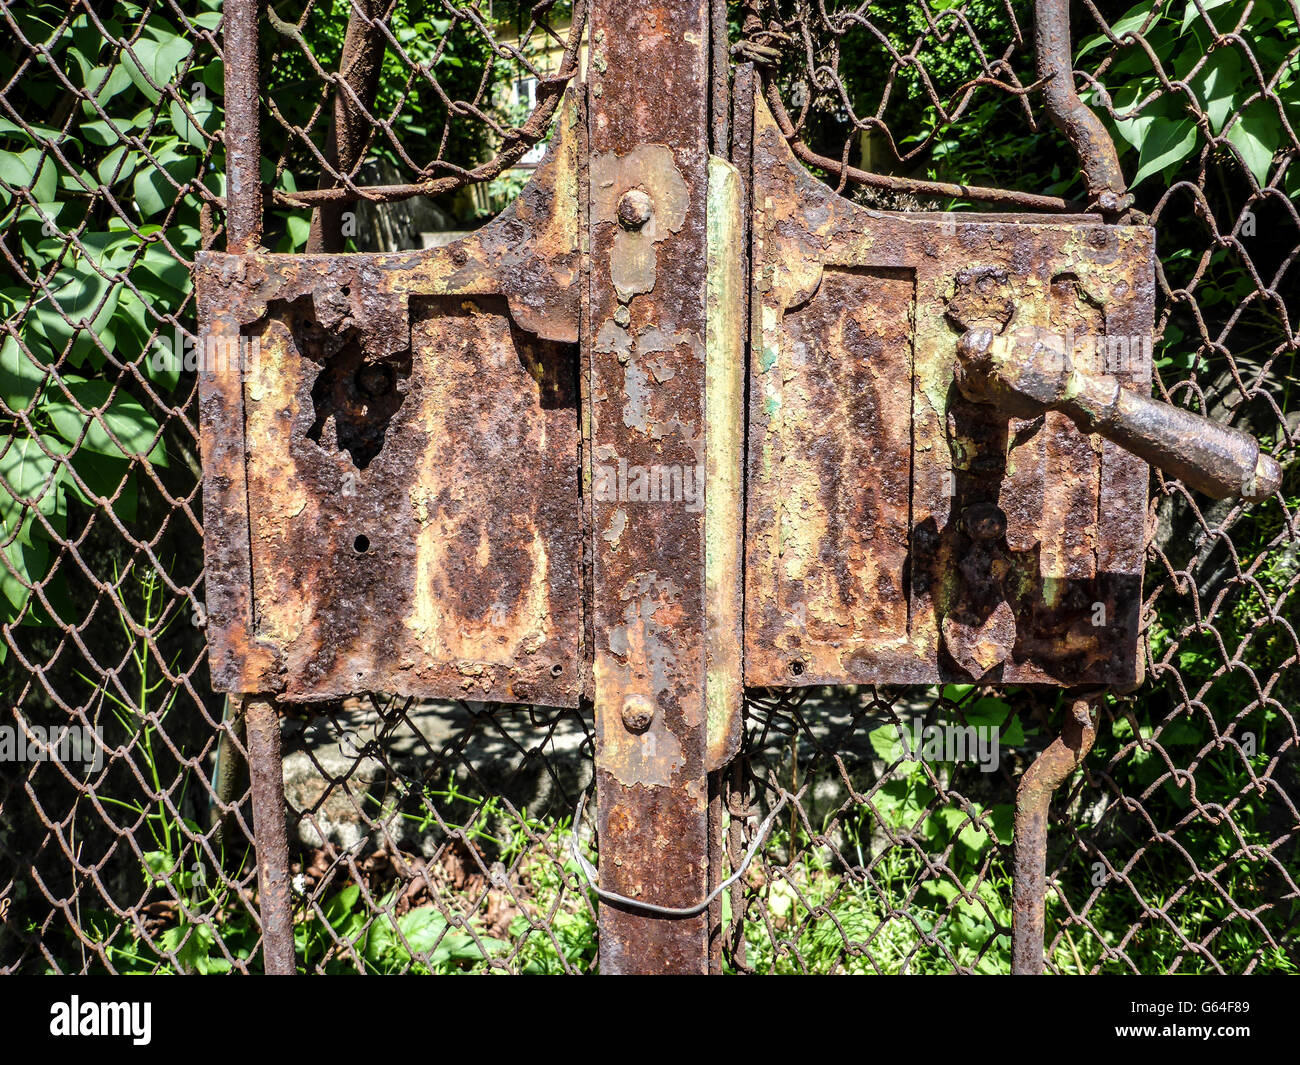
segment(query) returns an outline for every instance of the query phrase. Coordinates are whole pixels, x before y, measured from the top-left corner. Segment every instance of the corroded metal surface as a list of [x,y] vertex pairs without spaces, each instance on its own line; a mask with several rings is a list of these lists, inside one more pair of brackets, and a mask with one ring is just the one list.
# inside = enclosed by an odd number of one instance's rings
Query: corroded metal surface
[[1085,432],[1098,433],[1212,498],[1242,497],[1254,502],[1268,497],[1281,486],[1282,471],[1276,460],[1261,451],[1259,442],[1248,434],[1185,410],[1124,389],[1113,375],[1085,371],[1074,365],[1072,354],[1062,349],[1062,337],[1032,329],[996,337],[989,329],[964,334],[958,345],[958,384],[966,398],[993,405],[1016,416],[1033,418],[1050,409],[1066,414]]
[[1115,445],[1084,434],[1062,413],[1017,420],[965,399],[955,386],[958,341],[967,329],[1035,325],[1073,338],[1080,360],[1103,360],[1123,348],[1114,376],[1137,394],[1149,391],[1153,277],[1152,234],[1141,227],[1106,227],[1091,217],[885,214],[855,206],[815,181],[794,159],[779,128],[760,100],[755,132],[751,361],[746,596],[746,683],[753,685],[962,681],[1129,685],[1137,679],[1136,645],[1148,467]]
[[1092,747],[1096,734],[1095,710],[1091,700],[1085,698],[1074,700],[1064,720],[1061,733],[1023,774],[1017,789],[1013,839],[1012,972],[1017,975],[1037,975],[1042,973],[1045,923],[1046,856],[1048,824],[1051,796],[1072,772],[1080,766]]
[[582,682],[582,532],[580,520],[577,385],[578,279],[577,108],[570,105],[548,158],[516,203],[492,224],[453,245],[421,252],[346,256],[201,255],[197,282],[204,337],[242,340],[249,358],[245,369],[205,363],[201,375],[212,674],[220,691],[275,693],[286,701],[309,701],[374,689],[408,694],[576,705]]
[[282,751],[279,715],[273,702],[264,698],[250,697],[244,701],[242,711],[245,717],[259,892],[258,907],[262,930],[262,948],[265,971],[268,975],[292,975],[295,970],[287,829],[285,820]]
[[707,318],[705,385],[705,559],[707,766],[710,771],[724,768],[740,749],[743,727],[742,611],[744,394],[744,291],[746,287],[745,259],[736,252],[744,246],[743,193],[738,168],[714,156],[708,163]]
[[[590,170],[590,344],[586,346],[593,492],[594,661],[601,888],[660,906],[691,907],[706,897],[708,879],[706,697],[706,509],[702,490],[710,429],[706,416],[706,332],[709,34],[708,3],[600,2],[593,7],[589,94]],[[704,972],[707,967],[706,916],[666,919],[608,902],[600,910],[601,972]],[[636,189],[649,197],[648,218],[626,197]],[[679,488],[647,495],[638,486],[647,480]],[[627,707],[648,724],[635,730],[624,720]]]
[[228,0],[223,11],[225,142],[227,163],[226,180],[226,222],[228,251],[239,253],[256,248],[261,239],[263,202],[260,173],[261,137],[259,106],[260,74],[259,21],[263,5],[261,0]]
[[1068,139],[1078,154],[1082,174],[1088,190],[1088,204],[1113,218],[1132,204],[1113,140],[1100,119],[1080,98],[1074,87],[1069,9],[1069,0],[1035,0],[1035,53],[1038,75],[1043,81],[1044,101],[1050,120]]

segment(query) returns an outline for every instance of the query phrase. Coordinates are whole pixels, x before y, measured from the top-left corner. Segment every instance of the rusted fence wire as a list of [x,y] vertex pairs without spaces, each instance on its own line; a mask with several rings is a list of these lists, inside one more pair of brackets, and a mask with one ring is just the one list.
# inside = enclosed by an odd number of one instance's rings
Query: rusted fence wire
[[[225,246],[227,153],[220,3],[0,3],[0,304],[0,695],[0,970],[254,972],[262,966],[241,720],[207,685],[191,269],[197,248]],[[1115,135],[1134,220],[1149,219],[1159,237],[1158,395],[1250,430],[1288,467],[1281,493],[1257,507],[1206,503],[1177,482],[1154,478],[1144,610],[1146,685],[1099,699],[1095,749],[1052,799],[1046,916],[1046,966],[1053,972],[1258,972],[1300,967],[1297,673],[1296,293],[1300,36],[1285,2],[1088,3],[1072,7],[1075,88]],[[757,856],[718,907],[720,969],[741,972],[1006,972],[1010,963],[1010,832],[1018,778],[1059,730],[1070,701],[1052,692],[953,687],[750,692],[742,757],[719,784],[720,845],[736,870],[765,815],[786,800]],[[574,808],[591,782],[594,738],[590,713],[467,703],[421,705],[374,694],[284,720],[297,965],[308,972],[593,971],[596,898],[571,852]],[[517,191],[585,52],[583,3],[409,5],[391,0],[269,1],[261,32],[263,244],[278,251],[376,250],[438,241],[491,217]],[[800,160],[844,194],[879,209],[1079,209],[1092,193],[1069,142],[1047,122],[1030,3],[972,0],[965,3],[763,3],[728,7],[735,62],[753,62]],[[598,861],[590,824],[578,846]]]

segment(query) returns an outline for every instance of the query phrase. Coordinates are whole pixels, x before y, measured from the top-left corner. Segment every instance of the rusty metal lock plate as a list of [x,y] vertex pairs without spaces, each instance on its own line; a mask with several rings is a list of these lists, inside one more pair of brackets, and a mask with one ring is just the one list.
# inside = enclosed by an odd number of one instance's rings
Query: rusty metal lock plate
[[571,105],[561,119],[558,139],[526,192],[492,224],[445,248],[379,255],[201,255],[197,290],[207,351],[241,345],[243,368],[206,358],[200,374],[211,661],[217,690],[272,693],[288,701],[314,701],[372,689],[407,695],[577,705],[581,687],[583,585],[578,390],[578,277],[577,110]]
[[921,215],[874,213],[837,195],[803,171],[761,100],[757,108],[754,152],[752,314],[746,532],[746,684],[753,685],[970,682],[1132,685],[1140,680],[1137,648],[1148,465],[1108,441],[1083,433],[1061,413],[1020,420],[966,400],[955,386],[957,342],[967,328],[1034,329],[1065,335],[1078,364],[1112,373],[1135,392],[1150,393],[1154,281],[1153,233],[1148,228],[1107,226],[1091,216]]

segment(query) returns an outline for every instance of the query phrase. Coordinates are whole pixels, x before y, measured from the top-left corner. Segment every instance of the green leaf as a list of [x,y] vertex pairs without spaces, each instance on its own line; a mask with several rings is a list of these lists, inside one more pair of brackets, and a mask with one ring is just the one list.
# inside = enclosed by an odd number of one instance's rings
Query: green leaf
[[191,283],[191,276],[189,268],[185,263],[181,262],[163,246],[158,244],[151,244],[147,248],[140,264],[147,271],[169,288],[182,295],[188,293]]
[[[106,66],[95,67],[88,74],[85,83],[85,89],[94,95],[94,102],[102,105],[128,88],[132,82],[130,71],[135,66],[124,54],[122,60],[110,69]],[[83,102],[83,111],[88,115],[97,115],[98,113],[91,101],[87,100]]]
[[135,459],[144,456],[157,465],[168,465],[161,441],[154,443],[159,427],[152,415],[133,397],[119,389],[110,399],[111,385],[103,380],[87,380],[66,374],[62,379],[63,386],[88,413],[82,414],[69,398],[63,394],[47,396],[45,408],[56,431],[67,441],[102,455]]
[[159,90],[172,82],[180,65],[192,50],[190,43],[180,37],[160,31],[154,31],[157,39],[142,36],[124,50],[122,63],[130,79],[151,102],[156,103],[162,98]]
[[[93,346],[92,336],[103,331],[116,307],[121,289],[84,263],[79,269],[66,268],[58,272],[49,286],[52,296],[41,300],[33,309],[32,323],[40,334],[48,340],[56,354],[62,354],[73,340],[84,341],[86,346]],[[81,350],[69,356],[78,363],[86,352]]]
[[1152,104],[1140,111],[1135,110],[1150,90],[1147,78],[1124,86],[1114,94],[1113,101],[1116,114],[1115,125],[1117,134],[1135,149],[1141,150],[1150,128],[1160,116],[1158,105]]
[[[352,884],[342,890],[329,901],[324,908],[323,913],[326,923],[333,929],[337,936],[346,941],[353,942],[362,934],[366,923],[366,915],[356,908],[360,895],[359,885]],[[372,927],[376,927],[384,922],[376,921]]]
[[[1227,32],[1239,21],[1242,5],[1240,0],[1198,0],[1200,9],[1193,0],[1186,0],[1180,33],[1187,34],[1193,23],[1204,24],[1208,21],[1217,32]],[[1235,10],[1223,13],[1216,17],[1211,17],[1210,12],[1229,4],[1233,4]],[[1205,15],[1200,14],[1203,9]]]
[[139,160],[135,151],[126,145],[119,145],[108,152],[99,163],[96,170],[100,183],[109,186],[128,180],[137,168]]
[[[146,871],[153,883],[165,885],[174,865],[172,858],[166,851],[155,850],[142,853],[142,857]],[[173,928],[168,934],[179,931]]]
[[413,909],[398,919],[397,924],[408,944],[411,954],[424,954],[433,950],[443,936],[447,926],[447,919],[432,906]]
[[1194,149],[1198,137],[1194,121],[1186,117],[1173,119],[1161,117],[1155,119],[1141,143],[1138,170],[1130,184],[1134,187],[1147,177],[1173,166],[1185,159]]
[[146,165],[136,175],[133,187],[134,199],[143,216],[148,217],[165,212],[183,195],[179,188],[194,178],[197,172],[197,159],[175,156],[164,162],[164,156],[158,155],[161,166]]
[[18,341],[13,336],[6,336],[0,347],[0,403],[10,411],[16,413],[27,409],[49,372],[41,363],[33,361],[33,356],[23,351]]
[[127,458],[102,455],[80,447],[71,456],[69,461],[85,488],[70,476],[66,480],[78,498],[91,507],[105,507],[111,499],[113,511],[125,522],[132,522],[136,519],[139,489],[136,479],[131,476],[132,464]]
[[48,516],[58,511],[64,468],[57,459],[64,449],[57,442],[26,436],[10,437],[0,460],[0,523],[5,539],[17,532],[20,519],[32,508]]
[[86,253],[86,257],[97,266],[101,272],[112,274],[117,273],[130,263],[141,242],[132,234],[118,231],[105,233],[83,233],[80,238],[81,249]]
[[1212,132],[1217,135],[1233,110],[1241,88],[1241,61],[1235,48],[1228,47],[1216,50],[1208,59],[1205,66],[1189,82],[1208,117]]
[[79,128],[85,140],[89,143],[99,147],[107,147],[119,144],[122,140],[122,131],[107,120],[97,119],[81,123]]
[[[1152,1],[1138,5],[1110,25],[1112,36],[1121,39],[1127,33],[1139,30],[1149,17],[1153,7]],[[1110,39],[1105,34],[1099,34],[1089,38],[1080,45],[1076,56],[1076,60],[1097,48],[1111,45]]]
[[0,560],[0,592],[13,608],[15,613],[20,612],[31,595],[25,584],[38,584],[48,572],[49,550],[48,542],[42,537],[33,538],[28,535],[23,535],[3,547],[2,551],[4,558]]
[[1006,718],[1010,712],[1010,706],[1005,700],[994,697],[985,697],[976,701],[964,710],[964,717],[967,724],[977,726],[1000,726]]
[[877,756],[881,759],[890,764],[904,757],[905,751],[899,732],[900,727],[906,730],[907,725],[888,722],[870,730],[869,741]]
[[0,151],[0,179],[14,189],[30,189],[32,197],[41,202],[49,202],[55,200],[57,193],[57,171],[51,159],[35,147],[17,153]]
[[47,141],[53,141],[59,139],[62,135],[60,130],[33,122],[25,117],[27,128],[4,117],[0,117],[0,135],[13,135],[20,138],[26,143],[31,144],[31,133]]
[[992,842],[982,822],[976,820],[982,811],[978,804],[972,803],[969,815],[964,810],[954,807],[945,807],[937,811],[932,815],[942,826],[949,838],[955,837],[955,841],[977,855]]
[[1259,100],[1249,106],[1227,132],[1228,138],[1240,153],[1247,167],[1261,186],[1266,185],[1273,156],[1282,140],[1283,130],[1275,109],[1267,101]]
[[299,212],[289,216],[286,221],[286,226],[289,240],[293,251],[298,251],[305,247],[310,233],[310,219]]
[[211,134],[218,126],[220,117],[212,101],[206,95],[201,98],[186,101],[186,107],[193,116],[193,120],[187,115],[185,109],[175,100],[170,101],[169,112],[172,128],[182,140],[201,151],[208,147],[208,137],[204,134]]

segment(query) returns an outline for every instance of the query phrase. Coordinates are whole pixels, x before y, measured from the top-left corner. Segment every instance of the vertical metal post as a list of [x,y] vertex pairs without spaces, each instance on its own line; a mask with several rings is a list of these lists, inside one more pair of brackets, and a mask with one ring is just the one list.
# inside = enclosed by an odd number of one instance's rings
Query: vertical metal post
[[1080,166],[1088,191],[1089,204],[1099,209],[1111,220],[1133,203],[1133,197],[1126,194],[1126,184],[1113,141],[1101,120],[1083,102],[1074,89],[1069,11],[1069,0],[1035,0],[1035,48],[1038,74],[1043,83],[1044,100],[1049,117],[1054,125],[1065,134],[1079,155]]
[[[295,970],[287,836],[285,820],[280,724],[273,700],[252,694],[244,698],[243,707],[250,778],[265,972],[272,975],[292,975]],[[260,79],[259,34],[263,0],[227,0],[223,14],[223,56],[225,76],[225,142],[227,162],[226,219],[228,252],[241,254],[255,249],[261,242],[263,205],[260,172]],[[213,442],[205,446],[205,468],[211,469]],[[226,389],[240,394],[243,385],[237,380]],[[242,471],[242,447],[236,459]]]
[[248,696],[244,701],[259,889],[259,910],[262,928],[265,973],[272,975],[292,975],[295,971],[288,846],[285,815],[280,723],[273,700],[258,696]]
[[260,177],[260,87],[259,32],[263,0],[225,0],[222,23],[223,41],[225,123],[224,133],[227,167],[226,198],[227,251],[241,254],[256,247],[261,242],[263,205]]
[[[354,170],[364,153],[374,127],[370,114],[377,93],[386,44],[381,25],[391,0],[353,0],[339,65],[339,83],[335,86],[333,119],[326,145],[326,158],[337,173],[346,176]],[[322,203],[314,210],[306,249],[307,253],[342,252],[346,243],[343,233],[345,212],[355,211],[356,201],[351,198]],[[337,181],[324,169],[320,181],[320,188],[334,187]]]
[[[710,25],[708,0],[596,0],[592,10],[588,95],[589,139],[590,330],[584,343],[590,395],[597,783],[601,887],[660,907],[697,907],[707,895],[708,833],[704,513],[695,490],[689,498],[638,500],[627,478],[666,474],[697,489],[706,451],[705,378]],[[705,973],[708,967],[707,916],[671,917],[606,902],[599,913],[600,963],[602,973]]]
[[1082,698],[1075,701],[1058,737],[1039,756],[1024,774],[1018,787],[1014,822],[1013,857],[1012,969],[1013,975],[1041,975],[1044,965],[1045,899],[1047,824],[1051,798],[1054,792],[1081,763],[1091,748],[1096,732],[1092,700]]

